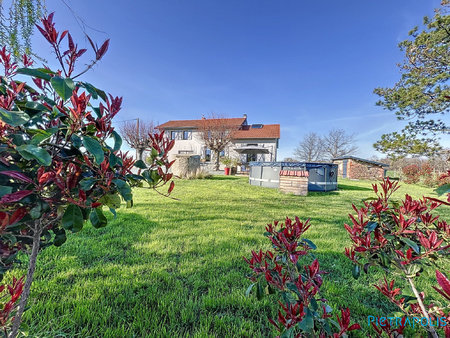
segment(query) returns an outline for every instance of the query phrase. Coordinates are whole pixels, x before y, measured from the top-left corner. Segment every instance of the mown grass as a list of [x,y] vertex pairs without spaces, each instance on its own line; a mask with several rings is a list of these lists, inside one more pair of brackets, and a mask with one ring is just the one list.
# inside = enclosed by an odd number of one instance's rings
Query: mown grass
[[[79,233],[72,234],[61,248],[48,248],[40,255],[28,310],[24,318],[32,336],[103,337],[173,337],[192,336],[197,337],[270,336],[275,333],[266,318],[275,316],[277,306],[275,298],[257,301],[255,297],[245,298],[244,293],[249,283],[245,276],[249,269],[241,257],[248,256],[251,250],[271,247],[263,234],[266,223],[286,217],[311,218],[312,226],[306,236],[318,246],[317,252],[322,268],[331,274],[325,276],[324,295],[334,309],[347,305],[364,330],[357,335],[367,336],[367,315],[389,315],[395,309],[371,286],[382,274],[363,276],[357,281],[351,277],[351,264],[343,254],[344,247],[350,242],[343,226],[352,205],[371,195],[370,182],[340,181],[339,191],[327,193],[311,193],[307,198],[282,194],[272,189],[249,186],[245,178],[217,177],[209,180],[178,180],[173,194],[179,201],[165,198],[148,189],[135,189],[135,206],[130,209],[120,209],[116,220],[111,217],[108,227],[97,230],[88,225]],[[400,197],[407,192],[416,197],[423,195],[435,196],[432,190],[420,187],[404,185],[395,196]],[[420,286],[431,292],[431,279],[427,278]],[[444,218],[450,213],[442,207]]]

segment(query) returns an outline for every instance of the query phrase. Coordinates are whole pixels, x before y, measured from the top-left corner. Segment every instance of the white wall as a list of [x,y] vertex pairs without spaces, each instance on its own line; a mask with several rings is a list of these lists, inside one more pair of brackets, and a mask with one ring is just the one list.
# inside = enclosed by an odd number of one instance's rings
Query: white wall
[[[236,139],[225,149],[226,156],[243,160],[245,156],[234,151],[234,148],[239,147],[244,147],[248,144],[257,144],[258,147],[263,147],[268,149],[270,153],[268,154],[262,154],[258,156],[258,160],[265,161],[276,161],[277,153],[277,139]],[[169,153],[169,160],[173,160],[177,154],[188,151],[191,154],[196,155],[200,155],[203,160],[206,146],[205,147],[201,137],[201,133],[193,129],[191,140],[185,140],[175,139],[175,145]],[[171,130],[166,130],[166,135],[171,136]],[[181,130],[173,130],[174,131],[183,131]]]

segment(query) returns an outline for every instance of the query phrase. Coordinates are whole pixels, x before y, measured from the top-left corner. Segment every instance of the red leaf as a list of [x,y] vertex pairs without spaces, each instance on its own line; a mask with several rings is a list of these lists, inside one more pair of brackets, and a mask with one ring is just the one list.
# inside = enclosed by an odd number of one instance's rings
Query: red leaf
[[356,323],[352,325],[346,330],[348,331],[357,330],[361,329],[361,326],[358,324]]
[[90,37],[87,35],[86,36],[92,47],[95,53],[97,53],[97,49]]
[[109,45],[110,39],[107,39],[98,50],[96,53],[97,60],[101,59],[104,55],[108,49]]
[[9,222],[9,225],[12,225],[19,221],[28,213],[26,208],[23,207],[18,209],[11,215]]
[[168,194],[170,194],[174,188],[174,182],[173,180],[170,184],[168,191]]
[[0,203],[11,203],[19,201],[25,197],[33,193],[33,191],[31,190],[21,190],[23,191],[18,191],[14,193],[5,195],[1,198]]
[[436,278],[438,283],[442,288],[445,293],[449,296],[450,296],[450,280],[442,273],[438,270],[436,270]]
[[14,171],[1,171],[0,174],[3,174],[8,176],[22,181],[28,183],[33,183],[33,181],[25,175],[22,173]]
[[59,44],[68,32],[68,30],[66,30],[62,32],[60,37],[59,42]]

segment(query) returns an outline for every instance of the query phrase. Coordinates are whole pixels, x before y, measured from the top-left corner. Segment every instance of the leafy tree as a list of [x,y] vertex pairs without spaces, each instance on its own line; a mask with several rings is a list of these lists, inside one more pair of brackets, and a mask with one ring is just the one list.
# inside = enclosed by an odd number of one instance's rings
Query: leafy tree
[[[386,156],[392,160],[398,160],[412,154],[413,157],[426,156],[436,156],[441,149],[441,147],[436,139],[431,138],[423,139],[425,138],[420,139],[410,133],[402,133],[394,132],[390,134],[382,134],[381,139],[374,144],[375,149],[380,152],[386,154]],[[408,126],[406,129],[409,130]]]
[[354,154],[358,148],[354,145],[355,141],[354,136],[346,133],[344,129],[332,129],[323,139],[324,158],[325,156],[331,159],[335,158]]
[[428,155],[436,153],[440,147],[434,136],[449,132],[449,127],[439,117],[450,112],[450,89],[449,85],[450,73],[450,15],[448,15],[449,1],[442,1],[442,8],[437,9],[433,18],[424,17],[424,28],[420,33],[417,26],[409,32],[410,38],[400,43],[399,48],[406,54],[403,63],[399,65],[402,74],[400,80],[391,88],[377,88],[373,91],[382,98],[376,104],[394,112],[399,120],[409,120],[408,124],[401,134],[397,133],[383,135],[382,139],[375,144],[375,149],[388,154],[398,156],[403,156],[407,154]]
[[31,52],[31,38],[36,24],[45,11],[45,0],[12,0],[9,8],[6,10],[3,5],[3,1],[0,1],[0,46],[8,46],[14,57],[17,58],[25,53],[29,55]]
[[[66,231],[79,232],[87,219],[96,228],[107,226],[107,219],[102,211],[104,206],[114,214],[123,199],[129,207],[133,205],[131,185],[144,180],[154,189],[170,181],[172,175],[168,173],[171,164],[167,160],[167,153],[175,143],[165,138],[163,133],[149,136],[152,161],[148,167],[141,161],[135,161],[120,151],[122,140],[112,126],[112,120],[121,108],[122,98],[112,96],[86,82],[75,79],[103,57],[107,51],[109,40],[105,41],[99,49],[92,43],[95,59],[81,73],[75,73],[77,63],[86,50],[78,48],[68,31],[57,32],[52,14],[42,20],[42,26],[39,30],[52,47],[61,66],[59,70],[53,71],[48,68],[31,68],[33,62],[25,55],[22,60],[23,68],[19,68],[6,48],[0,49],[0,63],[5,69],[0,81],[0,277],[16,263],[19,251],[29,253],[28,271],[20,302],[14,317],[10,337],[16,337],[30,292],[38,254],[41,249],[51,245],[60,246],[66,241]],[[133,165],[141,169],[141,175],[132,175],[131,170]],[[17,80],[16,75],[31,79],[30,83]],[[14,296],[9,305],[13,307],[18,296]],[[62,47],[62,42],[67,43],[67,50]],[[107,140],[112,140],[113,146],[108,145]],[[174,188],[171,182],[168,193]]]
[[315,133],[312,132],[305,135],[297,147],[294,152],[294,156],[298,159],[302,161],[312,162],[313,161],[318,161],[322,159],[324,148],[324,142],[322,138]]

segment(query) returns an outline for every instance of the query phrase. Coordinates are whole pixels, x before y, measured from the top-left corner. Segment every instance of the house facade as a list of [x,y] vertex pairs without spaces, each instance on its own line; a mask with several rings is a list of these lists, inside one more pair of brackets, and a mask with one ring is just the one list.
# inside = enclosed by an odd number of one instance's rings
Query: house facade
[[[246,115],[240,118],[225,118],[221,119],[221,123],[228,125],[233,129],[232,134],[232,139],[226,148],[220,155],[230,157],[238,160],[243,164],[253,161],[276,161],[278,146],[280,135],[280,124],[248,124]],[[206,147],[202,139],[202,132],[200,131],[203,120],[174,120],[161,124],[156,128],[164,130],[166,134],[170,139],[175,140],[175,144],[173,148],[169,153],[169,160],[175,159],[175,155],[187,154],[200,156],[202,162],[212,162],[214,155],[212,151]]]
[[352,156],[347,156],[343,157],[335,158],[331,161],[338,165],[338,177],[342,178],[357,179],[364,179],[375,180],[382,179],[386,176],[386,172],[389,165],[382,163],[360,158]]

